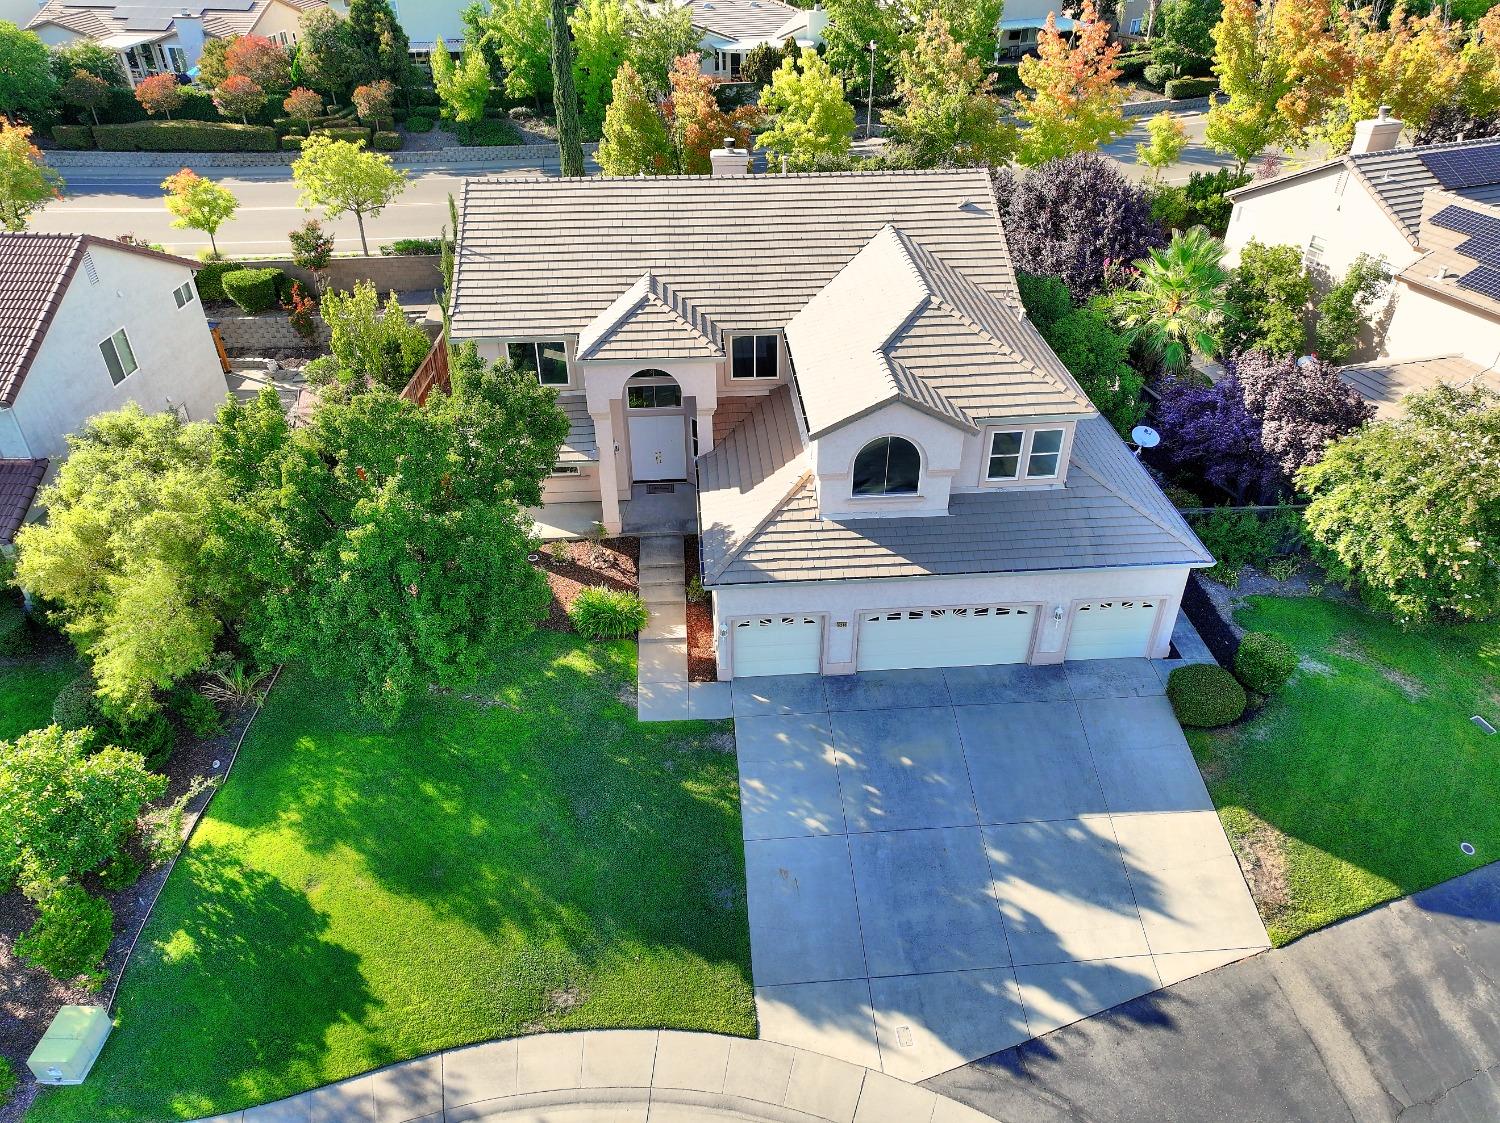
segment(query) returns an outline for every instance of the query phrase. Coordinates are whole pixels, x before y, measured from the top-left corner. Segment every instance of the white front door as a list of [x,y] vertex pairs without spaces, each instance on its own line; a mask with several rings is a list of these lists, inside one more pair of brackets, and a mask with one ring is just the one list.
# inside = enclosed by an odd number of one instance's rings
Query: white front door
[[685,418],[679,414],[632,413],[629,420],[632,478],[634,482],[686,479],[686,463]]
[[1141,657],[1149,655],[1148,648],[1163,598],[1148,597],[1085,603],[1075,609],[1066,652],[1067,660],[1080,660]]
[[821,670],[822,617],[803,614],[760,617],[737,621],[730,630],[732,638],[731,659],[733,677],[737,679],[772,675],[815,674]]
[[872,670],[1021,663],[1028,660],[1037,613],[1034,605],[968,606],[898,610],[861,614],[859,631],[857,669]]

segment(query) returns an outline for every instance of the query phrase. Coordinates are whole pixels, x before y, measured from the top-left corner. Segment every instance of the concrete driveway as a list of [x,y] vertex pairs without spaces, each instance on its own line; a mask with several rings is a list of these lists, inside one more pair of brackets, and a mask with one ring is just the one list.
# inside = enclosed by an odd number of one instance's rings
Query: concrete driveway
[[1122,659],[1044,668],[1017,666],[869,673],[843,678],[795,677],[738,681],[734,691],[754,975],[762,1037],[830,1054],[908,1080],[923,1079],[1265,948],[1267,937],[1163,689],[1155,663]]

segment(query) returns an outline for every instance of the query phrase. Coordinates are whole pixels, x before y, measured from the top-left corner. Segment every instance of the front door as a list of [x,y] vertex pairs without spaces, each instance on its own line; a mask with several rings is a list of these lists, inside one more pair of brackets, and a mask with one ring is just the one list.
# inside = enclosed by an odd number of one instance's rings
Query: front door
[[685,421],[681,413],[633,413],[630,417],[630,435],[632,478],[634,482],[686,479],[686,460]]

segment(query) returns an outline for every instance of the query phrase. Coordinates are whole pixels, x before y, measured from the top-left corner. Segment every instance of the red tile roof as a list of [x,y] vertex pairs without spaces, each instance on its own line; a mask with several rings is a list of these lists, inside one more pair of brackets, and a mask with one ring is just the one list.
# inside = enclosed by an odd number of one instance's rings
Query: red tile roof
[[24,521],[48,466],[47,459],[0,459],[0,543],[10,543]]

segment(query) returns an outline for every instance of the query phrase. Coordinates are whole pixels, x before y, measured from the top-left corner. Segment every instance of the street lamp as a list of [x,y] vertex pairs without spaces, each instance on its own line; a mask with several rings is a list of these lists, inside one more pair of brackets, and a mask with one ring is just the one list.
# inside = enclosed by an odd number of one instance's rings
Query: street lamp
[[873,116],[873,101],[875,66],[878,43],[872,39],[868,44],[870,56],[869,82],[867,92],[867,116],[865,128],[865,139],[870,139]]

